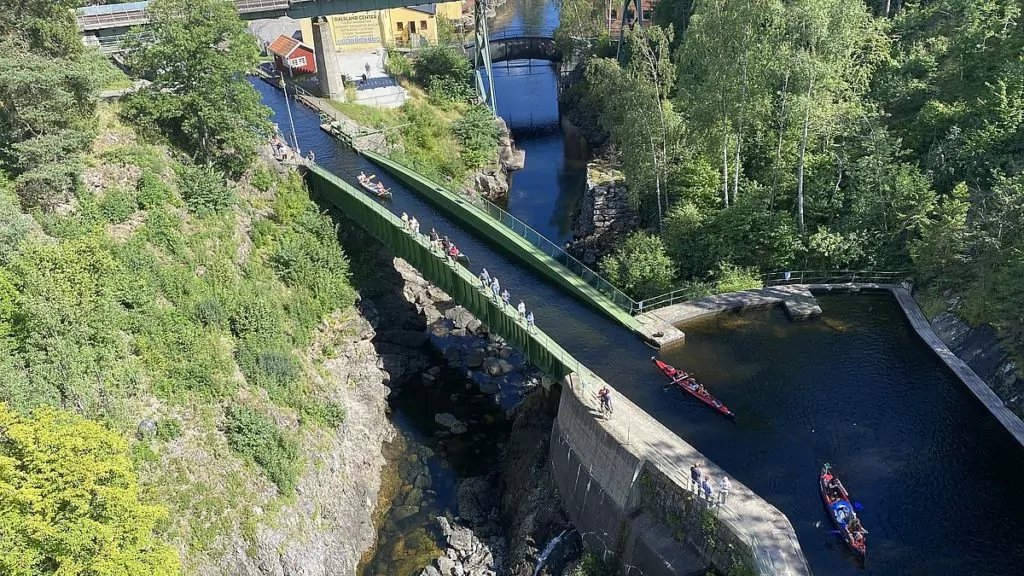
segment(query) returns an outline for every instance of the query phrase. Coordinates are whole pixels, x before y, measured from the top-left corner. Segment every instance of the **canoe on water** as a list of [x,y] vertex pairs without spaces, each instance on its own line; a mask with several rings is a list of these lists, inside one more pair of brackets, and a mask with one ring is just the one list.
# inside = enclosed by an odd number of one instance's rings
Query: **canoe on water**
[[853,552],[862,560],[866,557],[866,537],[867,533],[856,514],[853,504],[845,488],[832,471],[829,463],[823,465],[819,478],[819,483],[821,495],[825,506],[833,523],[837,529],[840,537]]
[[386,199],[391,199],[392,195],[389,189],[385,189],[382,193],[369,179],[365,181],[359,181],[360,186],[379,198]]
[[695,378],[687,373],[677,369],[666,363],[652,357],[652,360],[661,371],[670,379],[671,383],[677,386],[684,391],[717,411],[723,415],[731,418],[735,416],[723,403],[715,398],[709,393],[701,388]]

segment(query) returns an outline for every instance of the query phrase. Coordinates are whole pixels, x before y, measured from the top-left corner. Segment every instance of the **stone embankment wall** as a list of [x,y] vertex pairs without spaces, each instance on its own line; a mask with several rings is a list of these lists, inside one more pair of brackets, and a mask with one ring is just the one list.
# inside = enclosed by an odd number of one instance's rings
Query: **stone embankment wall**
[[688,574],[711,565],[724,573],[747,574],[803,575],[811,574],[790,523],[784,515],[736,480],[724,506],[717,506],[691,491],[688,469],[692,463],[702,462],[704,472],[717,479],[726,475],[685,442],[621,395],[615,395],[615,415],[609,419],[599,415],[592,397],[601,381],[590,374],[581,379],[572,374],[563,385],[558,416],[550,437],[549,450],[555,481],[571,519],[586,542],[620,568],[632,566],[646,576]]
[[936,315],[930,319],[931,328],[942,341],[977,374],[983,379],[1002,400],[1008,408],[1018,416],[1024,418],[1024,373],[1000,342],[998,331],[991,325],[972,326],[956,316],[960,298],[950,297],[947,302],[947,310]]
[[579,209],[573,214],[572,225],[574,240],[570,243],[568,251],[588,266],[594,267],[602,256],[610,252],[617,243],[639,227],[640,221],[629,202],[624,176],[615,166],[613,161],[605,159],[598,159],[587,164],[587,188]]

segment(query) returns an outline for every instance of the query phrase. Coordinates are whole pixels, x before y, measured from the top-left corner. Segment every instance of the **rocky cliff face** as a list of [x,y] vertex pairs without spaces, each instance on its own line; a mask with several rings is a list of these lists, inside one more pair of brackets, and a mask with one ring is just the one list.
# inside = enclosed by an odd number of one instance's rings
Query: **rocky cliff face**
[[618,171],[613,160],[599,158],[587,164],[587,189],[580,207],[573,215],[572,227],[574,236],[573,241],[569,244],[568,251],[587,265],[592,267],[620,241],[639,226],[639,219],[629,202],[624,176]]
[[[309,358],[323,354],[326,347],[330,357],[323,362],[316,385],[322,386],[331,401],[345,407],[347,414],[345,422],[335,430],[308,431],[300,440],[305,470],[299,480],[294,500],[278,501],[267,509],[267,499],[274,493],[260,486],[248,486],[251,525],[239,524],[233,532],[222,534],[218,546],[223,554],[189,556],[189,572],[200,575],[293,576],[349,576],[354,574],[362,553],[373,544],[376,534],[372,516],[380,484],[380,472],[385,463],[382,453],[382,445],[394,436],[394,430],[387,416],[387,374],[383,371],[371,340],[376,335],[369,322],[355,311],[337,313],[323,323],[308,353]],[[188,455],[189,459],[209,458],[208,464],[199,468],[210,473],[204,482],[218,483],[220,472],[227,464],[215,454],[200,454],[197,450]]]
[[473,177],[473,181],[476,191],[485,198],[493,202],[504,202],[508,196],[511,172],[524,168],[525,162],[525,151],[515,148],[511,133],[503,119],[499,116],[494,119],[499,133],[498,156],[499,163],[497,167],[488,167],[480,170]]
[[997,330],[989,325],[974,327],[959,319],[956,314],[959,302],[959,297],[950,296],[947,301],[947,310],[935,316],[930,322],[933,330],[953,352],[965,362],[974,372],[979,375],[1015,414],[1024,419],[1024,379],[1020,369],[1010,357],[1005,349],[1000,343]]

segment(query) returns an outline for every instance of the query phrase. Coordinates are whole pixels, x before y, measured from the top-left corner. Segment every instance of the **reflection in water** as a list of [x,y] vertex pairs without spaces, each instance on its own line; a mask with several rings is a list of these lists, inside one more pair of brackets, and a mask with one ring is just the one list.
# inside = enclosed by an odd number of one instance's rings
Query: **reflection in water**
[[555,64],[541,61],[515,61],[496,64],[493,71],[499,113],[512,130],[516,145],[526,151],[526,163],[524,168],[512,174],[507,209],[511,213],[554,242],[562,243],[572,238],[571,217],[581,201],[586,186],[586,147],[578,141],[567,142],[567,135],[563,133],[557,102],[557,75]]
[[[673,391],[664,393],[674,406],[658,418],[683,423],[672,427],[710,458],[788,515],[816,574],[1016,574],[1024,557],[1024,495],[1007,479],[1021,477],[1022,450],[960,382],[956,381],[911,331],[893,299],[887,295],[838,295],[820,297],[823,319],[791,324],[780,307],[720,315],[685,325],[686,345],[667,355],[680,368],[695,372],[700,380],[738,415],[736,424],[714,421],[705,407]],[[837,539],[814,524],[827,519],[818,495],[816,469],[823,462],[832,462],[853,496],[866,507],[860,515],[870,533],[868,562],[861,571]]]

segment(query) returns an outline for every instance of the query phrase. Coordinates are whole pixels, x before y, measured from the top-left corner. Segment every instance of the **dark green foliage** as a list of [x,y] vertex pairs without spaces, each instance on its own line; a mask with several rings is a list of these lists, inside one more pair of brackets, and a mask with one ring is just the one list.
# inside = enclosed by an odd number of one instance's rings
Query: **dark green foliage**
[[632,234],[610,254],[601,260],[601,269],[608,280],[634,298],[640,300],[666,292],[670,287],[675,274],[672,262],[666,254],[661,238],[642,232]]
[[453,134],[462,146],[462,157],[468,168],[477,168],[485,164],[493,158],[498,144],[499,131],[492,113],[484,106],[473,106],[459,119],[452,123],[451,130]]
[[128,219],[139,207],[138,199],[134,190],[129,190],[121,188],[112,188],[105,192],[99,204],[99,209],[104,218],[111,223],[121,223]]
[[313,423],[330,428],[336,428],[345,422],[347,415],[345,409],[332,402],[325,402],[311,401],[301,407],[300,412],[301,421],[304,423]]
[[612,572],[609,567],[600,560],[598,556],[588,550],[584,554],[577,565],[573,567],[567,572],[567,576],[609,576]]
[[468,100],[473,94],[472,78],[474,73],[472,65],[466,57],[453,47],[449,46],[437,46],[422,50],[417,56],[413,64],[416,81],[427,89],[431,101],[439,103]]
[[210,297],[202,300],[197,303],[195,309],[195,319],[201,324],[208,327],[222,328],[227,326],[228,322],[228,316],[226,311],[218,298],[214,297]]
[[233,205],[235,201],[234,190],[226,184],[225,178],[212,167],[207,165],[181,165],[176,170],[177,182],[181,195],[190,211],[203,216],[211,215],[226,209]]
[[144,171],[137,184],[137,197],[139,206],[144,209],[153,209],[165,204],[172,204],[174,197],[172,190],[155,174],[150,172]]
[[224,431],[230,447],[262,468],[270,480],[275,483],[282,494],[290,494],[294,492],[298,476],[298,443],[278,427],[267,417],[249,408],[240,406],[232,406],[227,409]]
[[156,437],[161,440],[168,441],[178,438],[181,434],[181,423],[177,419],[169,418],[157,420],[157,426]]
[[154,0],[147,9],[153,41],[140,37],[127,42],[132,48],[129,58],[132,69],[152,80],[151,86],[124,98],[123,115],[151,135],[167,137],[201,164],[209,164],[228,174],[242,174],[254,160],[256,147],[269,129],[269,109],[261,104],[259,94],[243,75],[257,66],[259,49],[232,4],[218,0]]

